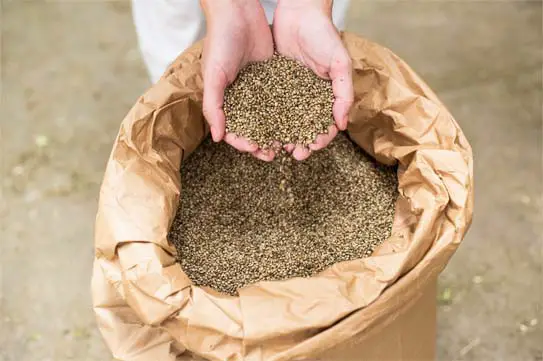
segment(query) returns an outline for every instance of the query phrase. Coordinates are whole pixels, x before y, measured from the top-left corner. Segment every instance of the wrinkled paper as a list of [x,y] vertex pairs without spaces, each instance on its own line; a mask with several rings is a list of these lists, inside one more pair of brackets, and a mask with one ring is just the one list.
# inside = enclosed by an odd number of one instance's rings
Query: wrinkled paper
[[[177,207],[182,186],[179,173],[180,164],[200,143],[209,132],[201,111],[202,94],[201,43],[197,44],[181,55],[158,82],[140,98],[124,119],[109,160],[101,189],[95,236],[95,257],[92,285],[93,300],[99,328],[115,358],[122,360],[249,360],[253,361],[319,359],[318,355],[383,328],[404,313],[435,285],[435,280],[459,245],[471,222],[473,206],[473,160],[470,146],[457,123],[429,87],[400,59],[389,50],[352,34],[344,33],[343,40],[352,58],[355,98],[347,132],[357,144],[382,163],[398,164],[399,192],[392,235],[369,258],[339,263],[313,277],[258,283],[241,289],[237,297],[224,295],[209,289],[193,286],[175,259],[176,251],[166,238]],[[388,348],[400,347],[389,343]]]

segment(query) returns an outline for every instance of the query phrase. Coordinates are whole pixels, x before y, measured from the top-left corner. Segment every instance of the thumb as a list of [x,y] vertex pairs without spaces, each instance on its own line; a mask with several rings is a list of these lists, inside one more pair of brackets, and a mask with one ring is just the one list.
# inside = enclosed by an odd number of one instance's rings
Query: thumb
[[354,94],[352,76],[352,67],[351,60],[346,50],[342,50],[339,56],[333,58],[330,70],[330,77],[332,80],[333,93],[335,98],[333,106],[333,115],[337,126],[339,130],[344,130],[347,128],[348,116],[351,106],[353,102]]
[[204,115],[210,127],[212,138],[215,142],[219,142],[224,138],[225,132],[225,117],[223,109],[224,91],[227,85],[227,78],[223,70],[212,68],[204,72],[203,112]]

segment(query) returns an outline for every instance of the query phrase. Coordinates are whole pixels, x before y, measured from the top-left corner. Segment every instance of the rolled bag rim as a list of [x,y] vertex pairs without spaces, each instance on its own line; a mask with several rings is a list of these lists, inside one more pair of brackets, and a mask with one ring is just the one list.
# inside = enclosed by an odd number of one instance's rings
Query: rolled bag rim
[[[179,180],[168,179],[167,172],[177,172],[175,161],[185,157],[196,147],[177,144],[182,150],[178,159],[174,155],[161,160],[148,145],[154,141],[141,142],[140,126],[128,120],[149,118],[159,122],[156,116],[174,104],[189,102],[190,116],[200,116],[201,127],[180,130],[200,140],[209,132],[196,106],[202,99],[201,91],[187,91],[179,86],[186,70],[194,72],[189,85],[201,89],[201,77],[197,63],[201,53],[201,44],[196,44],[177,59],[159,82],[144,95],[125,118],[111,155],[101,191],[96,227],[96,255],[93,276],[93,301],[100,329],[114,355],[120,359],[136,359],[153,348],[162,354],[169,354],[173,360],[186,349],[210,360],[285,360],[305,358],[344,342],[355,336],[363,338],[364,331],[385,325],[392,318],[405,311],[417,300],[425,286],[435,280],[461,241],[471,222],[473,205],[473,162],[471,148],[456,122],[433,93],[404,62],[387,49],[352,34],[344,33],[343,37],[349,52],[377,54],[373,56],[353,57],[355,84],[358,73],[373,74],[376,83],[387,77],[390,82],[379,92],[396,92],[400,89],[413,91],[412,98],[401,96],[400,106],[405,106],[407,115],[394,113],[398,104],[390,104],[386,95],[382,97],[379,108],[356,110],[360,113],[357,119],[351,117],[348,131],[352,139],[380,161],[390,164],[398,161],[400,168],[400,188],[404,177],[403,204],[416,210],[415,219],[395,220],[399,236],[386,242],[369,260],[362,260],[365,272],[371,275],[377,285],[378,295],[372,299],[367,299],[334,319],[319,320],[316,326],[262,332],[244,323],[249,315],[261,312],[266,303],[246,314],[242,307],[251,299],[262,300],[270,294],[285,294],[284,283],[300,282],[296,280],[259,284],[240,290],[240,297],[222,296],[215,292],[191,285],[187,277],[176,277],[175,249],[167,243],[166,234],[162,232],[162,237],[141,239],[119,235],[117,208],[109,209],[113,203],[122,203],[122,199],[111,200],[116,189],[106,182],[109,173],[121,177],[132,171],[121,164],[124,156],[145,158],[148,164],[162,163],[156,179],[166,181],[168,190],[177,192],[177,197],[169,203],[177,202],[180,185]],[[401,147],[370,141],[356,134],[366,135],[381,129],[375,124],[386,120],[381,118],[389,112],[394,116],[409,116],[415,102],[439,111],[434,122],[451,122],[445,128],[447,134],[438,134],[427,142],[410,139],[410,129],[401,129]],[[405,174],[432,171],[443,182],[436,187],[446,191],[445,198],[439,191],[430,204],[414,204],[410,202],[417,190]],[[213,325],[193,321],[199,314],[195,308],[198,302],[216,305],[219,320],[236,324],[221,335]],[[416,224],[425,217],[429,225],[426,231],[429,236],[418,239],[425,247],[406,246],[404,236],[417,232]],[[318,275],[326,280],[349,271],[356,260],[336,265]],[[450,170],[431,154],[440,151],[456,162],[463,161],[463,168]],[[120,336],[123,325],[147,330],[136,340],[128,340]],[[366,93],[355,95],[355,107],[363,108],[377,93],[365,87]],[[294,341],[283,347],[272,347],[267,351],[263,345],[292,334]],[[391,270],[381,268],[373,262],[375,258],[386,259],[397,267]],[[391,86],[396,77],[416,83],[416,88],[410,89],[403,85]],[[166,340],[155,345],[147,339],[150,332]],[[216,343],[202,347],[201,335],[209,335]],[[156,90],[162,92],[172,90],[172,94],[155,102]],[[463,197],[451,196],[459,185],[465,190]],[[431,168],[423,169],[410,167],[416,161]],[[387,134],[372,135],[376,139],[386,139]],[[415,254],[417,262],[404,262]],[[126,316],[117,317],[116,312],[121,309]],[[394,124],[389,131],[398,132]],[[153,281],[164,284],[157,288]],[[453,140],[443,142],[445,136]],[[403,73],[398,75],[396,65]],[[433,208],[430,213],[424,207]]]

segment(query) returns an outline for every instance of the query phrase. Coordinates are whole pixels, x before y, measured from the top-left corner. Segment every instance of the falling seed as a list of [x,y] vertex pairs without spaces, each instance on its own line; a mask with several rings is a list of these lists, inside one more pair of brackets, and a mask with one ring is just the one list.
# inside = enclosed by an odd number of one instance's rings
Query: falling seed
[[520,324],[519,325],[519,329],[521,333],[526,333],[528,330],[528,326],[526,324],[522,323]]
[[534,318],[532,319],[531,319],[529,323],[531,327],[535,327],[538,323],[538,319]]
[[[184,162],[181,171],[182,187],[179,207],[168,237],[177,249],[178,259],[184,271],[196,285],[207,286],[234,295],[238,288],[263,280],[281,280],[290,278],[311,276],[338,262],[368,257],[377,246],[390,236],[394,214],[394,207],[397,196],[397,179],[394,168],[378,164],[341,133],[326,149],[316,153],[305,162],[294,162],[288,156],[286,170],[280,171],[278,164],[262,162],[223,143],[214,143],[208,139]],[[286,182],[281,183],[286,171],[289,176]],[[286,189],[279,189],[282,183]]]
[[475,284],[481,284],[483,281],[483,277],[478,275],[477,275],[473,277],[472,282]]

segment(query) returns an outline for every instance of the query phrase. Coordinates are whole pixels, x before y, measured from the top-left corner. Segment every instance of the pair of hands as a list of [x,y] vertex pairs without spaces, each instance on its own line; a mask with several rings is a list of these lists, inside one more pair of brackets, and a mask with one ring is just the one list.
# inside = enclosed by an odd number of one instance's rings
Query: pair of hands
[[262,61],[272,57],[274,50],[274,42],[279,53],[302,62],[322,78],[331,79],[334,96],[333,113],[335,124],[328,129],[328,133],[319,135],[313,144],[307,147],[291,144],[285,145],[285,149],[297,160],[305,160],[312,152],[327,147],[339,131],[347,128],[348,114],[353,101],[353,89],[351,73],[351,60],[332,21],[332,0],[279,0],[274,16],[273,28],[270,30],[265,14],[258,0],[201,0],[208,26],[203,53],[203,74],[204,86],[203,111],[210,127],[213,140],[217,142],[223,140],[242,152],[249,152],[259,159],[270,162],[276,155],[272,149],[263,150],[246,139],[231,133],[225,133],[225,116],[223,110],[223,101],[225,88],[234,81],[240,69],[250,62]]

